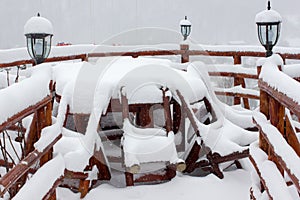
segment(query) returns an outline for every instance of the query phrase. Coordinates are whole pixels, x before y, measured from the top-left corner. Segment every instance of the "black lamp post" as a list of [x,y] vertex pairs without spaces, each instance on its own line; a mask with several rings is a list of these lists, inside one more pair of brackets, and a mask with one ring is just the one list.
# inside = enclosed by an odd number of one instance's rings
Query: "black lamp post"
[[282,19],[279,13],[271,9],[270,1],[268,1],[268,5],[267,10],[265,10],[261,12],[256,15],[256,22],[257,26],[258,36],[260,42],[265,48],[267,52],[266,51],[266,56],[268,57],[272,55],[272,50],[278,41],[280,33],[280,28]]
[[37,16],[30,18],[26,23],[24,27],[24,33],[26,37],[27,43],[27,49],[30,56],[34,60],[36,64],[40,64],[41,63],[49,56],[51,48],[51,44],[53,33],[53,28],[51,22],[45,18],[41,17],[39,13],[38,12]]
[[181,20],[180,23],[181,32],[184,38],[185,41],[190,34],[191,32],[191,25],[192,25],[190,21],[188,19],[187,21],[187,16],[185,16],[185,19]]

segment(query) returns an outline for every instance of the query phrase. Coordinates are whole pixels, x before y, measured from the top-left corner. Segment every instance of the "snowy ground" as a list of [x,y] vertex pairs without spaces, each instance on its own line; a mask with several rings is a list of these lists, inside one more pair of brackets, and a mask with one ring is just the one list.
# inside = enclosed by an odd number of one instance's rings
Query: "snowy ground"
[[[236,170],[223,173],[226,177],[222,180],[211,174],[205,177],[195,177],[179,175],[169,182],[163,184],[153,185],[145,185],[123,188],[116,188],[108,184],[104,184],[90,191],[84,199],[85,200],[92,200],[104,198],[104,199],[108,198],[112,200],[134,200],[132,199],[141,200],[164,200],[168,199],[177,200],[201,199],[218,200],[222,199],[239,200],[249,199],[250,192],[249,192],[251,181],[249,172],[245,170]],[[72,193],[69,189],[58,188],[57,191],[58,200],[78,200],[80,195]]]

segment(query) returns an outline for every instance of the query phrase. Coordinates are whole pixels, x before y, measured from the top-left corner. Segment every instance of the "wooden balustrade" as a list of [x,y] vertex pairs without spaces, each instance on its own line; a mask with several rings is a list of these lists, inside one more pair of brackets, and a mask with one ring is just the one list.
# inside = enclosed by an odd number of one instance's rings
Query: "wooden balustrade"
[[[260,79],[258,83],[260,90],[260,112],[265,115],[265,118],[255,116],[253,119],[259,130],[259,147],[262,151],[258,154],[265,154],[263,155],[257,155],[258,150],[250,151],[250,159],[254,166],[260,179],[261,185],[261,191],[252,192],[255,188],[251,189],[251,199],[257,199],[254,193],[263,193],[265,190],[270,199],[281,199],[277,194],[286,194],[285,199],[293,199],[292,195],[289,192],[288,186],[292,184],[296,188],[298,193],[300,193],[300,187],[299,183],[300,177],[300,172],[299,168],[300,162],[299,158],[300,154],[300,145],[296,135],[295,129],[293,128],[291,116],[289,112],[293,113],[296,117],[300,118],[300,105],[291,97],[279,90],[270,86],[270,84]],[[279,181],[276,182],[281,184],[284,183],[284,186],[280,187],[281,192],[275,192],[277,187],[271,181],[275,179]],[[273,170],[273,178],[270,177],[268,172],[264,169],[267,165],[270,170]],[[292,182],[286,183],[285,178],[286,173]],[[268,160],[262,160],[260,159],[265,156]],[[283,73],[278,70],[277,74]],[[274,163],[276,167],[274,169],[273,165]],[[277,175],[281,173],[281,177]],[[285,80],[286,82],[290,80]]]

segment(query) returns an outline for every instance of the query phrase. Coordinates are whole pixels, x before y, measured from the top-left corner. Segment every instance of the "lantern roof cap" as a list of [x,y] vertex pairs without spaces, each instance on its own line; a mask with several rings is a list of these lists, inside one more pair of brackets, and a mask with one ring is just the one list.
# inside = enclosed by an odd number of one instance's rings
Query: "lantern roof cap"
[[191,26],[192,25],[190,21],[188,19],[187,21],[187,16],[185,16],[185,19],[181,20],[179,24],[181,25],[179,26]]
[[274,23],[278,22],[278,23],[282,22],[282,18],[280,14],[277,11],[273,10],[269,9],[271,10],[265,10],[258,13],[255,18],[256,23]]
[[38,12],[38,15],[30,18],[26,23],[24,26],[24,34],[46,34],[53,35],[53,28],[52,24],[49,20],[45,18],[40,16]]

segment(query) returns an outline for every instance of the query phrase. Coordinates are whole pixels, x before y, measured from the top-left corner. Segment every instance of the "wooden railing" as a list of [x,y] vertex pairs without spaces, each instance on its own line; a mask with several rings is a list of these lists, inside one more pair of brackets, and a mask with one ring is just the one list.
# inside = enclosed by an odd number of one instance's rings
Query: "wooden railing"
[[[233,60],[232,66],[240,67],[243,57],[265,57],[265,52],[254,51],[250,49],[247,51],[245,51],[246,47],[244,47],[242,51],[224,50],[194,50],[190,49],[189,45],[181,44],[179,49],[171,50],[150,50],[128,51],[100,52],[96,52],[92,53],[88,52],[83,54],[60,56],[48,58],[45,62],[55,62],[71,60],[75,60],[88,61],[89,58],[109,57],[116,56],[129,56],[135,58],[142,56],[169,56],[176,55],[181,56],[181,62],[188,62],[192,56],[206,56],[223,57],[232,58]],[[233,78],[233,88],[229,89],[217,90],[215,94],[225,96],[234,97],[234,105],[240,104],[242,99],[245,108],[250,108],[249,99],[259,99],[257,92],[248,89],[242,90],[246,88],[245,79],[257,79],[257,75],[253,74],[249,74],[241,72],[224,71],[220,70],[216,72],[210,71],[211,76],[225,77],[229,77]],[[4,68],[9,67],[27,64],[31,64],[35,63],[31,60],[16,60],[11,62],[5,63],[0,63],[0,68]],[[280,54],[284,61],[288,59],[300,59],[300,54],[287,53],[283,52],[275,52]]]
[[[45,162],[51,158],[51,148],[61,136],[60,134],[52,143],[47,146],[43,152],[38,152],[33,148],[33,144],[38,138],[41,129],[50,124],[42,117],[49,114],[49,103],[51,98],[49,96],[44,102],[40,102],[35,105],[24,110],[15,116],[11,118],[4,124],[0,124],[0,129],[2,130],[9,127],[13,127],[15,123],[34,112],[33,124],[29,136],[30,142],[28,143],[25,157],[20,163],[15,166],[11,163],[7,163],[6,161],[0,160],[0,165],[3,164],[8,167],[13,169],[0,179],[0,183],[3,187],[0,194],[11,189],[23,175],[30,171],[30,167],[39,160],[46,155]],[[77,60],[86,61],[90,58],[117,56],[130,56],[134,58],[142,56],[163,56],[176,55],[180,56],[183,63],[189,61],[191,56],[212,56],[233,58],[232,67],[241,67],[243,57],[264,57],[266,52],[236,51],[210,51],[190,50],[187,45],[181,45],[179,50],[136,51],[130,52],[112,52],[88,53],[69,56],[64,56],[49,58],[45,62],[55,62],[71,60]],[[266,83],[260,80],[259,84],[261,91],[260,98],[261,104],[261,110],[266,116],[270,116],[271,123],[276,126],[287,139],[289,146],[292,146],[299,156],[299,150],[297,150],[297,143],[291,125],[290,118],[285,117],[286,121],[282,121],[285,116],[283,106],[289,108],[291,112],[300,118],[300,106],[295,104],[290,98],[268,86]],[[289,174],[293,185],[299,190],[299,176],[292,173],[297,169],[290,169],[290,164],[283,159],[280,159],[280,154],[273,145],[268,133],[263,129],[264,125],[259,121],[255,121],[260,131],[260,146],[265,152],[269,152],[271,158],[282,171],[282,169]],[[245,78],[256,79],[259,77],[254,73],[247,73],[239,71],[224,70],[215,71],[210,69],[208,73],[212,76],[233,77],[235,87],[240,85],[246,89]],[[245,108],[249,108],[249,104],[248,99],[258,99],[258,95],[252,93],[246,90],[240,93],[241,90],[233,91],[228,90],[226,91],[215,91],[219,95],[234,96],[234,104],[239,104],[243,98]],[[259,162],[254,156],[250,156],[253,162],[261,179],[264,188],[268,193],[271,199],[272,195],[269,189],[270,185],[268,181],[264,179],[264,172],[261,172]],[[21,60],[8,63],[0,63],[0,68],[10,67],[27,64],[33,64],[33,60]],[[291,54],[281,53],[283,60],[290,59],[300,59],[300,54]],[[18,187],[11,192],[14,193],[18,191]],[[269,101],[273,109],[269,109]]]
[[[291,114],[299,118],[300,116],[300,103],[295,100],[295,96],[289,91],[283,91],[286,89],[285,84],[290,86],[295,91],[299,91],[300,85],[297,81],[280,72],[278,68],[274,68],[272,72],[270,71],[274,80],[282,80],[282,82],[276,81],[266,81],[270,79],[264,77],[266,73],[261,75],[258,83],[260,90],[260,112],[265,115],[259,114],[252,119],[259,129],[259,144],[257,145],[253,144],[250,149],[250,158],[255,168],[260,181],[261,182],[254,182],[251,189],[251,199],[259,199],[264,192],[268,195],[269,199],[292,199],[299,198],[300,188],[300,167],[300,145],[296,135],[295,129],[293,126],[293,121]],[[270,66],[262,66],[266,68]],[[285,177],[286,175],[290,178]]]

